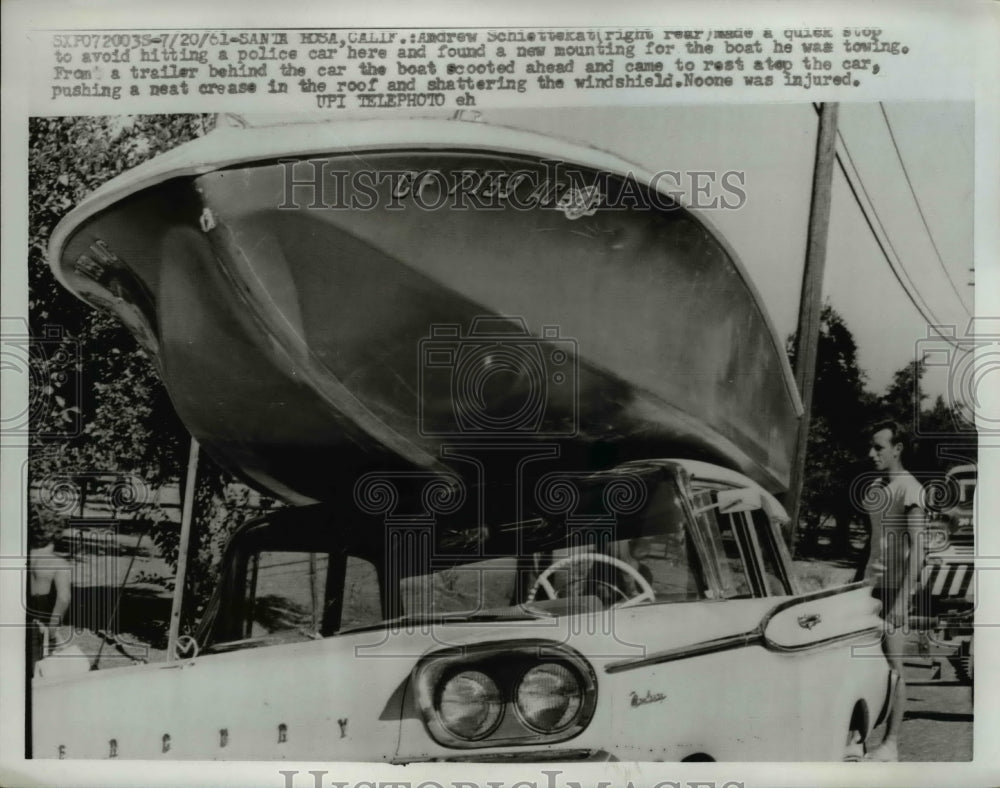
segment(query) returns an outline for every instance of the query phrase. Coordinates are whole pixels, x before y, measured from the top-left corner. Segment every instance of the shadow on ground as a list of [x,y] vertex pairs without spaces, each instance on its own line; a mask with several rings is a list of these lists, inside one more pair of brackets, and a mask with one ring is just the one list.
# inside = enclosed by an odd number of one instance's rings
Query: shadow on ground
[[944,722],[973,722],[973,714],[956,713],[932,711],[907,711],[904,715],[904,720],[928,720]]
[[74,588],[68,623],[77,629],[89,629],[95,632],[103,630],[123,637],[124,641],[137,640],[156,649],[166,648],[168,624],[171,608],[171,597],[159,591],[126,586],[122,589],[116,586],[101,585]]

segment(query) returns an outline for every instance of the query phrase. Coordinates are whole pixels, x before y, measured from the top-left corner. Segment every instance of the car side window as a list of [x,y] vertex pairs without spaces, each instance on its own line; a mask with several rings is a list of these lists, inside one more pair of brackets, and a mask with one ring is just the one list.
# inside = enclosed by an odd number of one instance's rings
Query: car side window
[[755,536],[758,543],[762,560],[765,587],[768,595],[773,596],[787,595],[791,592],[784,568],[785,564],[782,558],[781,546],[777,541],[770,521],[765,512],[757,510],[752,513],[752,524]]
[[329,558],[324,553],[264,550],[251,557],[247,579],[248,619],[245,625],[245,636],[253,638],[288,631],[319,634],[322,622]]
[[359,557],[347,555],[344,574],[344,598],[340,624],[341,630],[376,624],[383,620],[381,608],[380,587],[376,569],[372,563]]
[[724,579],[729,585],[732,592],[729,596],[752,596],[752,589],[749,578],[748,567],[748,557],[751,553],[744,534],[738,533],[734,525],[734,516],[725,514],[717,517],[720,535],[725,558],[727,572]]
[[692,501],[695,510],[700,532],[703,536],[705,549],[711,554],[710,562],[717,568],[720,598],[731,598],[752,595],[752,587],[749,579],[746,552],[739,544],[730,515],[718,515],[718,505],[714,491],[702,491],[695,494]]
[[398,583],[403,615],[430,615],[436,613],[474,612],[490,608],[507,606],[513,594],[517,559],[513,557],[500,557],[451,566],[435,567],[425,574],[401,578]]

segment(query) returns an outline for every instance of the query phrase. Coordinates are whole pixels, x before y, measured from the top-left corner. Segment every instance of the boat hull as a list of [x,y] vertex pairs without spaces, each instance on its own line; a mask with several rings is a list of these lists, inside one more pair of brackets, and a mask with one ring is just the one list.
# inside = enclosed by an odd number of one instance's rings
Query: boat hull
[[718,462],[742,471],[773,492],[786,487],[799,408],[782,347],[735,256],[706,225],[635,174],[589,164],[585,152],[556,164],[519,139],[514,151],[467,142],[430,150],[406,142],[318,154],[264,157],[205,172],[183,170],[143,189],[123,188],[102,210],[79,214],[53,244],[56,273],[78,296],[117,312],[155,357],[178,413],[194,436],[218,459],[271,492],[293,502],[333,499],[369,470],[449,469],[468,476],[470,463],[450,461],[455,447],[507,445],[551,453],[545,468],[597,469],[637,458],[673,455]]

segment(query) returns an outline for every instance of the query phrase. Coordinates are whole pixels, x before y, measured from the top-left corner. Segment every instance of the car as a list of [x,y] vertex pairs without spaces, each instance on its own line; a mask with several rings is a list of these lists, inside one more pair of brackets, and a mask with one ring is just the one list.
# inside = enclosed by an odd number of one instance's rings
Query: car
[[888,713],[896,677],[882,655],[877,605],[862,582],[802,594],[783,536],[788,516],[775,497],[738,471],[692,459],[646,459],[595,472],[540,474],[527,489],[514,484],[521,513],[511,521],[483,509],[484,496],[511,493],[463,486],[447,476],[364,473],[342,500],[279,510],[240,528],[229,542],[217,591],[178,660],[34,681],[33,748],[36,757],[420,762],[424,761],[745,760],[770,761],[856,759],[871,731]]
[[919,627],[932,632],[935,642],[953,648],[950,658],[959,679],[972,682],[974,678],[974,650],[973,637],[975,602],[975,531],[977,466],[972,463],[952,467],[945,475],[946,488],[950,493],[947,506],[943,507],[931,524],[930,538],[917,592],[914,597],[911,614]]
[[946,484],[950,487],[954,497],[953,504],[941,512],[947,524],[949,541],[954,544],[971,545],[974,537],[975,494],[977,483],[977,466],[973,464],[964,464],[951,468],[946,474]]

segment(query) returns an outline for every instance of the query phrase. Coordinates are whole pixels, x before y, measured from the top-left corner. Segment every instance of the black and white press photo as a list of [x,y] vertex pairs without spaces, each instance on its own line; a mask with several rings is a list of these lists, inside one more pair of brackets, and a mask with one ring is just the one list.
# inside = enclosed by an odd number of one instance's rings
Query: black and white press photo
[[[865,758],[888,734],[893,757],[927,757],[926,729],[939,725],[936,759],[969,758],[971,738],[973,511],[976,447],[954,374],[972,345],[970,249],[971,105],[869,105],[822,106],[540,111],[438,119],[323,120],[201,116],[32,119],[33,227],[40,234],[32,294],[42,333],[55,313],[78,321],[46,335],[51,393],[39,391],[53,435],[37,441],[28,470],[38,521],[61,517],[60,547],[82,578],[64,615],[92,664],[73,677],[56,644],[35,665],[31,710],[33,757],[415,760],[432,758],[806,760]],[[813,346],[797,339],[802,255],[815,222],[817,145],[831,134],[825,273]],[[874,516],[899,519],[872,455],[887,432],[914,487],[922,529],[911,547],[871,527]],[[812,352],[812,416],[802,479],[792,480],[803,401],[794,369]],[[879,647],[882,619],[892,611],[906,635],[888,661]],[[876,604],[871,591],[905,586],[911,610]],[[947,137],[958,142],[931,170],[920,152]],[[893,723],[906,676],[920,705]],[[916,331],[949,316],[958,337]],[[814,686],[812,700],[780,691],[790,683]],[[59,148],[71,141],[82,155],[69,167]],[[71,371],[54,368],[60,351],[80,361]],[[672,734],[653,723],[671,708]],[[72,707],[98,718],[82,729]],[[49,632],[48,608],[30,613]],[[120,696],[147,698],[126,710]],[[734,697],[751,711],[732,715]]]
[[1000,322],[988,305],[993,272],[984,256],[982,127],[990,106],[961,85],[970,74],[931,56],[947,44],[922,40],[919,25],[802,23],[777,15],[753,23],[332,26],[32,28],[37,71],[23,124],[26,243],[17,261],[5,249],[4,280],[19,283],[25,303],[3,310],[4,390],[22,392],[3,406],[4,528],[3,680],[22,774],[109,774],[147,763],[157,781],[209,761],[254,768],[252,780],[287,788],[364,784],[385,773],[420,784],[485,785],[486,768],[527,775],[519,785],[579,785],[577,769],[665,788],[704,773],[718,786],[754,785],[765,762],[853,784],[946,763],[960,775],[982,766],[991,649],[989,483],[997,425],[995,351]]

